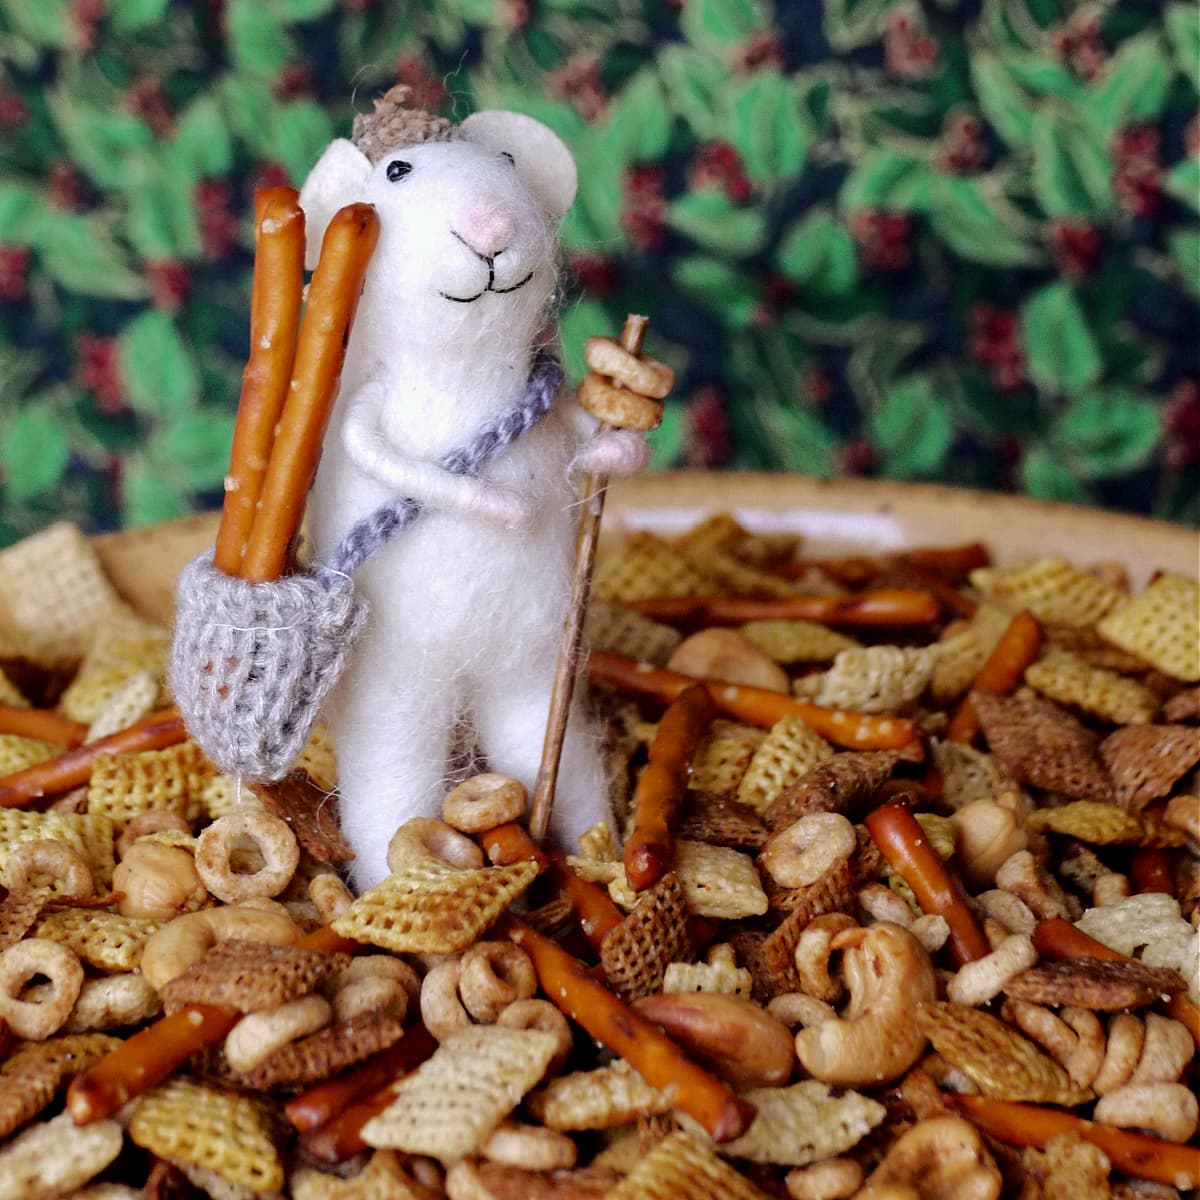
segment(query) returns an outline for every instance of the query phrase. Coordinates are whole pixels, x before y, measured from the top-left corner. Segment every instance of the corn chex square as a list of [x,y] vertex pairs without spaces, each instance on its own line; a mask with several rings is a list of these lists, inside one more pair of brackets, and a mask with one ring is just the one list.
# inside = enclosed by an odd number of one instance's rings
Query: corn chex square
[[766,1195],[745,1177],[720,1159],[710,1147],[689,1133],[681,1131],[664,1138],[608,1195],[607,1200],[767,1200]]
[[764,619],[749,622],[741,626],[739,631],[755,646],[774,660],[784,665],[812,662],[816,663],[830,661],[841,651],[854,648],[858,643],[844,634],[817,623],[804,620]]
[[1190,684],[1200,680],[1200,635],[1197,628],[1200,617],[1200,583],[1181,575],[1164,574],[1147,587],[1142,593],[1108,614],[1097,626],[1099,632],[1109,642],[1138,656],[1171,677]]
[[83,658],[100,619],[129,610],[111,584],[93,548],[79,528],[68,522],[58,522],[0,552],[0,626],[19,638],[24,654],[33,660],[54,664]]
[[170,637],[167,631],[131,615],[122,615],[105,621],[94,631],[87,653],[78,671],[61,698],[60,707],[72,719],[88,723],[95,722],[121,689],[135,676],[144,676],[154,688],[149,702],[156,708],[166,701],[165,676]]
[[985,595],[1015,610],[1027,607],[1040,622],[1077,626],[1089,626],[1117,607],[1126,596],[1119,589],[1058,556],[1035,560],[1021,567],[1002,570],[983,569],[971,572],[970,579]]
[[30,707],[30,702],[20,691],[4,671],[0,668],[0,703],[13,707]]
[[13,774],[53,758],[62,753],[63,747],[52,742],[10,734],[0,734],[0,774],[5,775]]
[[[673,869],[681,884],[688,911],[697,916],[732,920],[765,913],[770,906],[757,869],[751,857],[730,848],[676,839]],[[622,865],[616,863],[608,889],[613,901],[628,912],[638,904],[640,896],[628,885]]]
[[1092,665],[1079,656],[1068,651],[1051,650],[1026,669],[1025,681],[1043,695],[1060,703],[1074,706],[1117,725],[1145,724],[1152,720],[1160,707],[1159,697],[1141,682],[1113,671]]
[[194,742],[186,741],[160,749],[133,754],[110,755],[104,753],[96,758],[87,792],[87,812],[107,815],[119,830],[136,815],[149,810],[163,810],[179,814],[189,821],[197,820],[205,812],[202,800],[205,789],[219,773]]
[[114,865],[113,824],[107,816],[97,814],[58,812],[31,812],[15,809],[1,809],[0,814],[0,871],[14,847],[27,842],[45,839],[61,840],[80,854],[90,866],[97,886],[107,887],[111,882]]
[[273,1123],[265,1105],[251,1098],[179,1076],[147,1092],[138,1102],[128,1129],[131,1140],[159,1157],[182,1165],[206,1169],[253,1192],[267,1192],[283,1188],[284,1169],[275,1144]]
[[665,664],[674,650],[682,640],[682,634],[671,627],[622,606],[595,599],[589,604],[585,624],[585,641],[591,648],[608,651],[660,666]]
[[756,752],[767,736],[766,731],[719,718],[713,722],[698,747],[693,759],[689,788],[726,797],[734,796]]
[[539,1030],[519,1030],[496,1026],[475,1026],[447,1037],[427,1062],[394,1085],[395,1098],[391,1105],[364,1125],[360,1135],[367,1144],[453,1161],[475,1151],[494,1128],[543,1077],[558,1044],[554,1036]]
[[34,935],[61,943],[70,949],[84,962],[109,972],[134,970],[140,965],[143,950],[150,937],[162,927],[162,922],[147,918],[128,917],[102,909],[69,908],[51,913],[41,918],[34,930]]
[[605,556],[597,565],[594,583],[595,594],[602,600],[618,603],[663,596],[711,595],[719,590],[716,584],[670,543],[655,534],[643,531],[632,534],[619,551]]
[[[801,1166],[843,1153],[855,1145],[884,1119],[887,1110],[877,1101],[850,1090],[835,1094],[829,1085],[815,1080],[807,1080],[787,1087],[750,1089],[742,1094],[758,1111],[746,1133],[737,1139],[720,1144],[716,1150],[722,1155],[751,1161],[792,1166]],[[676,1116],[683,1128],[703,1137],[703,1129],[690,1117],[678,1112]]]
[[762,816],[779,793],[834,754],[832,746],[797,716],[785,716],[775,723],[756,750],[737,788],[736,799]]
[[401,953],[455,953],[468,948],[529,887],[538,872],[535,864],[527,861],[503,867],[456,870],[432,860],[408,865],[359,898],[330,924],[339,935]]

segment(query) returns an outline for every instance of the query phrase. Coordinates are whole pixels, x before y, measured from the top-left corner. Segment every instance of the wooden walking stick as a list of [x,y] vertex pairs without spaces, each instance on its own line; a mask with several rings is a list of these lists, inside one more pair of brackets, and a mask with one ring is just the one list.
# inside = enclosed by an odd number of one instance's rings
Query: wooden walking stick
[[[581,649],[581,639],[608,479],[603,473],[586,476],[581,487],[583,501],[577,536],[572,586],[552,692],[542,757],[532,795],[529,828],[534,841],[544,841],[550,820],[561,755]],[[662,401],[674,384],[673,372],[663,364],[639,355],[648,323],[647,316],[629,315],[618,343],[606,338],[590,338],[584,352],[590,370],[577,391],[579,404],[602,421],[601,429],[622,428],[645,431],[658,427],[662,416]]]

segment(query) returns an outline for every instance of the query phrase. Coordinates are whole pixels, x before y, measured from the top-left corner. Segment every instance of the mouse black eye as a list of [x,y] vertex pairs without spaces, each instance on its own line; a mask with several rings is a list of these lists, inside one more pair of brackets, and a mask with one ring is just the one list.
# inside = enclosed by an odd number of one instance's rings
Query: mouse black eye
[[402,179],[410,173],[412,169],[412,164],[403,160],[393,160],[387,165],[386,174],[388,181],[393,182],[397,182]]
[[515,166],[515,160],[513,155],[506,151],[502,151],[500,156],[508,161],[509,164]]

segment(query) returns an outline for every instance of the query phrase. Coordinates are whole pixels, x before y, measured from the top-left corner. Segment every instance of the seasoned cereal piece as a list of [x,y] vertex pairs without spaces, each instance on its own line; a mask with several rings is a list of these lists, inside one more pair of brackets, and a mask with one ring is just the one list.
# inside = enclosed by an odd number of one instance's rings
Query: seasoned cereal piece
[[1105,1012],[1125,1010],[1145,1006],[1163,997],[1185,991],[1188,983],[1175,969],[1161,967],[1152,967],[1136,961],[1078,958],[1039,964],[1007,980],[1003,989],[1011,999],[1046,1005],[1067,1006]]
[[759,850],[767,839],[768,829],[754,809],[731,799],[694,790],[689,790],[676,836],[682,839],[748,850]]
[[276,1008],[311,992],[346,968],[350,961],[349,955],[300,949],[294,946],[272,945],[257,941],[230,939],[216,944],[205,956],[165,983],[160,990],[166,1010],[171,1012],[193,1004],[213,1005],[241,1012],[253,1012]]
[[850,816],[865,806],[880,785],[889,778],[899,758],[897,751],[845,751],[828,758],[778,794],[766,811],[765,817],[772,830],[778,830],[806,815],[821,812],[835,812]]
[[682,640],[682,634],[670,626],[653,620],[627,608],[598,599],[593,599],[589,606],[585,623],[584,636],[588,647],[614,652],[636,660],[662,666]]
[[1081,799],[1106,801],[1112,798],[1112,784],[1097,754],[1098,738],[1066,711],[1046,700],[999,696],[975,691],[972,696],[990,749],[1016,780]]
[[1043,695],[1062,704],[1070,705],[1115,724],[1125,725],[1146,724],[1154,718],[1161,702],[1155,693],[1138,681],[1112,671],[1091,665],[1077,655],[1065,651],[1050,650],[1025,670],[1025,681]]
[[451,1168],[446,1180],[450,1195],[475,1195],[488,1200],[603,1200],[622,1177],[622,1173],[602,1165],[573,1170],[536,1171],[498,1162],[464,1160]]
[[456,953],[469,947],[529,886],[537,874],[537,865],[528,861],[504,867],[457,870],[433,862],[408,864],[361,897],[331,923],[337,934],[399,953]]
[[617,1060],[608,1065],[555,1077],[527,1097],[526,1106],[534,1117],[551,1129],[562,1131],[613,1129],[635,1120],[641,1115],[668,1112],[671,1106],[668,1098],[649,1084],[624,1060]]
[[139,671],[131,675],[116,687],[106,698],[88,727],[84,740],[90,742],[112,735],[135,724],[147,717],[159,707],[161,688],[159,681],[148,671]]
[[1197,614],[1200,609],[1200,583],[1181,575],[1164,574],[1151,583],[1141,594],[1127,601],[1107,615],[1096,627],[1107,641],[1142,658],[1171,678],[1190,684],[1200,680],[1200,638],[1197,633]]
[[[854,1146],[885,1118],[886,1111],[883,1105],[850,1089],[835,1095],[830,1085],[814,1080],[806,1080],[786,1087],[754,1088],[742,1094],[756,1107],[757,1115],[745,1135],[716,1147],[720,1155],[756,1162],[801,1166],[843,1153]],[[677,1114],[684,1129],[700,1137],[702,1130],[691,1118]]]
[[908,710],[926,689],[932,675],[937,652],[931,647],[903,647],[891,645],[877,645],[840,651],[829,670],[819,675],[801,677],[794,691],[823,706],[870,714],[899,714]]
[[1123,592],[1059,557],[1050,557],[1034,561],[1021,567],[1003,570],[985,569],[971,572],[970,580],[983,594],[1013,610],[1029,609],[1040,622],[1077,626],[1090,626],[1117,607],[1125,598]]
[[606,934],[601,945],[600,957],[609,986],[626,1002],[660,991],[667,964],[692,958],[692,947],[687,928],[688,911],[682,886],[675,873],[668,873],[650,888],[642,892],[635,908],[625,919]]
[[[768,900],[755,865],[748,856],[729,848],[676,839],[673,869],[682,887],[688,909],[694,915],[718,919],[733,920],[766,913]],[[609,890],[615,901],[627,910],[637,904],[637,895],[628,888],[622,869],[609,885]]]
[[1200,731],[1193,727],[1181,724],[1121,728],[1109,735],[1100,745],[1099,753],[1113,780],[1117,801],[1128,809],[1139,811],[1152,801],[1168,794],[1175,782],[1200,762]]
[[175,812],[190,822],[198,819],[203,813],[202,795],[205,787],[219,774],[194,742],[187,741],[161,749],[122,755],[99,755],[94,766],[87,792],[87,809],[89,813],[107,816],[119,831],[129,820],[145,811],[157,810]]
[[798,717],[784,717],[775,723],[755,751],[737,788],[736,799],[761,815],[765,813],[779,794],[790,785],[801,779],[819,764],[834,755],[833,747]]
[[106,971],[127,971],[136,969],[140,964],[142,953],[151,936],[162,927],[162,922],[146,918],[128,917],[107,911],[73,908],[49,913],[42,917],[35,928],[35,936],[59,942],[72,950],[86,963]]
[[62,746],[52,742],[10,734],[0,734],[0,774],[9,775],[54,758],[62,753]]
[[607,1200],[767,1200],[767,1196],[739,1172],[724,1162],[703,1142],[686,1132],[679,1131],[665,1138],[609,1193]]
[[295,836],[300,847],[319,863],[343,863],[353,860],[354,854],[342,836],[338,822],[336,797],[322,790],[304,770],[294,770],[277,782],[255,783],[256,790],[266,812],[285,821]]
[[1065,1069],[1004,1022],[979,1009],[952,1003],[926,1003],[919,1007],[916,1017],[919,1027],[939,1054],[952,1066],[963,1072],[982,1094],[1001,1100],[1036,1102],[1070,1106],[1082,1103],[1091,1097],[1090,1091],[1075,1084]]
[[1044,809],[1033,812],[1026,819],[1027,828],[1036,832],[1047,831],[1066,835],[1094,845],[1131,844],[1154,847],[1182,845],[1186,839],[1182,832],[1160,822],[1116,805],[1087,800],[1079,800],[1051,809]]
[[178,1076],[148,1091],[137,1103],[129,1127],[130,1140],[159,1156],[186,1167],[200,1167],[254,1192],[276,1191],[284,1185],[284,1169],[275,1144],[275,1132],[269,1110],[259,1100]]
[[841,651],[855,648],[858,644],[851,638],[824,625],[804,620],[766,619],[745,623],[739,630],[749,641],[775,661],[786,666],[809,662],[815,663],[832,661]]
[[87,649],[100,620],[130,611],[114,589],[86,536],[73,523],[57,522],[0,552],[0,625],[18,639],[24,656],[43,664],[54,665],[81,659]]
[[605,601],[619,603],[664,596],[712,595],[720,589],[683,554],[663,538],[645,531],[632,534],[619,552],[607,555],[597,565],[594,580],[595,595]]
[[49,1121],[33,1126],[20,1134],[0,1150],[0,1200],[55,1200],[92,1179],[107,1167],[119,1154],[123,1143],[122,1127],[114,1120],[102,1120],[77,1128],[69,1113],[62,1113]]
[[689,784],[691,789],[729,798],[734,797],[756,752],[767,736],[764,730],[718,718],[712,724],[694,756]]
[[703,963],[696,963],[677,961],[669,964],[664,975],[661,990],[663,994],[700,992],[741,996],[750,999],[755,981],[750,970],[737,966],[733,948],[727,944],[720,944],[710,948]]
[[475,1025],[444,1039],[432,1057],[395,1085],[392,1104],[365,1124],[360,1135],[369,1144],[452,1161],[475,1152],[490,1132],[541,1079],[556,1050],[558,1040],[547,1032]]

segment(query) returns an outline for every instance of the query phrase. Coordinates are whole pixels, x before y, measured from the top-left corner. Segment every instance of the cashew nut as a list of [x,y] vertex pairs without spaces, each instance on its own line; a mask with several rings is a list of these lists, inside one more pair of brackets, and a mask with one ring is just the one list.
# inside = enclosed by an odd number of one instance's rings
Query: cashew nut
[[906,1132],[892,1145],[855,1200],[882,1200],[886,1196],[901,1196],[906,1188],[920,1200],[997,1200],[1002,1186],[1001,1174],[976,1129],[961,1117],[950,1116],[924,1120]]
[[753,686],[784,693],[789,691],[789,679],[784,670],[742,634],[728,628],[708,628],[688,637],[675,649],[667,663],[668,669],[697,677]]
[[1171,1142],[1180,1143],[1188,1141],[1196,1130],[1200,1109],[1195,1094],[1184,1084],[1168,1082],[1142,1084],[1128,1084],[1101,1097],[1094,1110],[1094,1119],[1099,1123],[1150,1131]]
[[278,904],[268,908],[243,904],[207,909],[177,917],[155,933],[146,941],[141,962],[142,973],[157,990],[198,960],[218,942],[230,939],[240,939],[287,946],[302,937],[302,931]]
[[882,922],[867,928],[846,929],[832,940],[831,949],[845,951],[841,967],[851,999],[843,1016],[802,1030],[795,1035],[796,1053],[805,1069],[818,1080],[846,1086],[876,1085],[894,1080],[915,1063],[926,1043],[911,1016],[919,1004],[937,998],[937,979],[927,952],[911,934],[898,926]]

